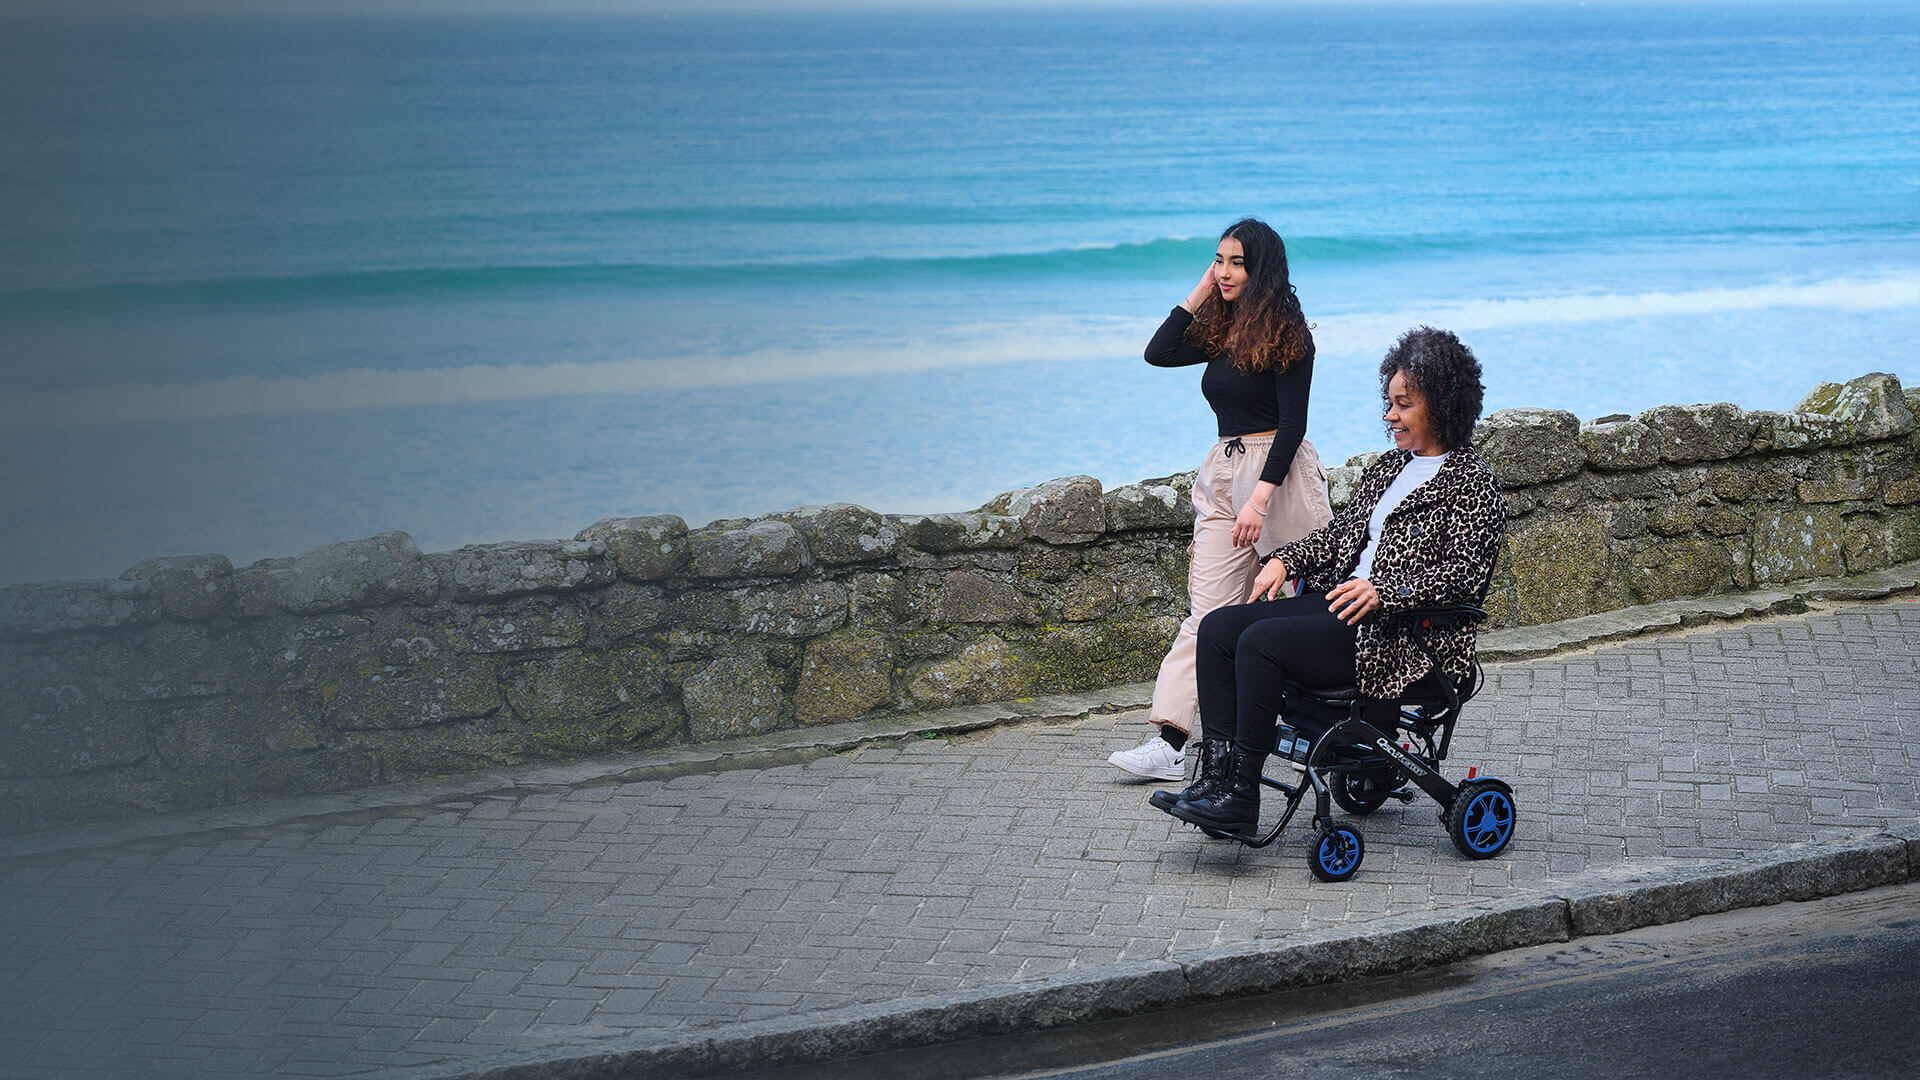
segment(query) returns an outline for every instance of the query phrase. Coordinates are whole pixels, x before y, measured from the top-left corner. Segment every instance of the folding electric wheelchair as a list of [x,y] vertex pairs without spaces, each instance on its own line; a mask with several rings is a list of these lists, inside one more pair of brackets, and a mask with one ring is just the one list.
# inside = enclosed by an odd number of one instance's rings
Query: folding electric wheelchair
[[1436,663],[1432,670],[1393,702],[1365,698],[1353,687],[1311,690],[1287,683],[1268,770],[1293,768],[1290,784],[1263,774],[1261,783],[1286,795],[1285,809],[1275,824],[1256,839],[1202,828],[1208,835],[1259,848],[1272,844],[1292,819],[1309,789],[1315,794],[1314,837],[1307,855],[1310,869],[1318,879],[1337,883],[1355,875],[1364,857],[1364,840],[1355,825],[1332,819],[1330,801],[1356,817],[1369,814],[1391,799],[1406,803],[1417,797],[1406,785],[1415,785],[1441,806],[1441,820],[1457,849],[1471,860],[1499,855],[1512,837],[1515,821],[1514,793],[1504,781],[1470,772],[1462,784],[1451,784],[1440,774],[1462,706],[1480,690],[1485,676],[1478,661],[1462,680],[1444,676],[1423,637],[1429,629],[1483,620],[1483,609],[1461,605],[1397,613],[1393,618],[1412,620],[1415,643]]

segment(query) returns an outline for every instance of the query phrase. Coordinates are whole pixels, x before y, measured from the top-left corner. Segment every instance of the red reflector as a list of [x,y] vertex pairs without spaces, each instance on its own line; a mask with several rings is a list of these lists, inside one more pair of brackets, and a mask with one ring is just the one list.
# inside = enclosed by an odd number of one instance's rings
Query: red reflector
[[1467,779],[1474,779],[1477,774],[1477,766],[1473,767],[1470,767],[1467,775]]

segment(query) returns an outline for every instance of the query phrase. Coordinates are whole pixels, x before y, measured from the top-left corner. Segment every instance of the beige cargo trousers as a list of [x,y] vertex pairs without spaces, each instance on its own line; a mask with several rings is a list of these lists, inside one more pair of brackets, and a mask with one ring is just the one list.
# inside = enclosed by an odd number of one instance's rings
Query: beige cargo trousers
[[1191,497],[1196,511],[1188,584],[1191,608],[1157,674],[1149,716],[1151,722],[1192,734],[1197,720],[1198,704],[1196,668],[1197,631],[1202,618],[1218,607],[1246,602],[1259,568],[1259,555],[1326,525],[1332,517],[1324,469],[1312,444],[1302,440],[1285,480],[1272,495],[1259,538],[1251,547],[1235,547],[1231,538],[1236,515],[1251,495],[1265,465],[1274,435],[1221,437],[1209,451],[1195,478]]

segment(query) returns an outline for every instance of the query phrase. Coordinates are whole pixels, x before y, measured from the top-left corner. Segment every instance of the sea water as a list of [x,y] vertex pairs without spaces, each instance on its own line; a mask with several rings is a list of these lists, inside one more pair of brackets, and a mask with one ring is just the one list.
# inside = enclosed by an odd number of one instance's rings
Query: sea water
[[1319,348],[1309,435],[1330,463],[1382,446],[1376,364],[1396,335],[1421,322],[1456,330],[1484,362],[1490,409],[1542,405],[1589,417],[1690,401],[1788,409],[1817,383],[1883,370],[1920,382],[1920,8],[1910,4],[1594,4],[1310,6],[537,17],[5,20],[0,43],[0,581],[112,575],[145,556],[221,551],[239,563],[399,528],[428,548],[567,536],[602,516],[673,513],[692,523],[838,500],[898,513],[969,509],[1001,490],[1083,472],[1113,486],[1195,467],[1214,432],[1195,371],[1150,369],[1139,360],[1146,337],[1207,266],[1219,230],[1248,213],[1279,229]]

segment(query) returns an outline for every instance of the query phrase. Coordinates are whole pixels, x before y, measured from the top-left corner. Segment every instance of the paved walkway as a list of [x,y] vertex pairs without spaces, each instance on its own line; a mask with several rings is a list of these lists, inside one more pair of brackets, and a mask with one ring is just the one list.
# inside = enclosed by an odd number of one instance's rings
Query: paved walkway
[[9,1077],[540,1076],[542,1062],[583,1056],[671,1074],[675,1047],[747,1060],[785,1052],[812,1030],[878,1031],[910,1014],[924,1031],[964,1034],[1011,991],[1050,990],[1016,1009],[1037,1024],[1069,1016],[1073,992],[1110,1010],[1153,979],[1201,970],[1199,961],[1424,924],[1435,912],[1560,911],[1561,900],[1820,852],[1872,849],[1908,869],[1912,853],[1883,834],[1915,837],[1920,813],[1920,604],[1909,599],[1730,624],[1489,667],[1489,687],[1468,710],[1448,766],[1456,779],[1469,763],[1514,783],[1522,818],[1509,852],[1484,863],[1458,857],[1427,801],[1390,805],[1364,821],[1366,861],[1354,882],[1328,886],[1309,877],[1301,832],[1261,852],[1204,839],[1144,803],[1148,790],[1103,763],[1145,733],[1137,686],[1068,702],[1074,713],[1115,697],[1135,707],[897,741],[765,767],[608,775],[605,766],[521,771],[492,794],[441,793],[386,806],[314,800],[169,823],[0,840],[0,1073]]

